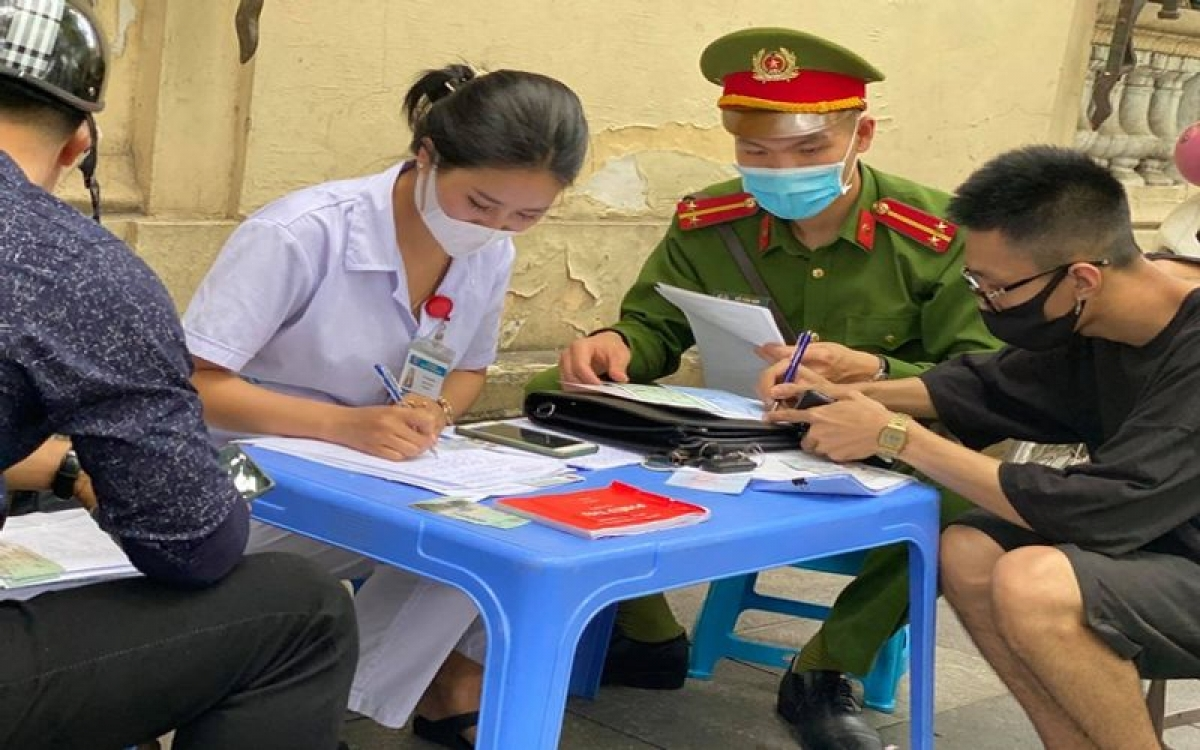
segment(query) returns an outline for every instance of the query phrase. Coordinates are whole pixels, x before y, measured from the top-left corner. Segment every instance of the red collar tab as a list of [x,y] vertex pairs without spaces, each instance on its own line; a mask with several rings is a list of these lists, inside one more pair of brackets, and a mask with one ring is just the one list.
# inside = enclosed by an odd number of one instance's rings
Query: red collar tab
[[758,203],[751,194],[743,192],[729,195],[707,198],[690,196],[686,197],[677,204],[676,215],[681,229],[690,230],[727,222],[753,215],[759,210]]
[[894,231],[940,254],[946,252],[957,234],[958,228],[955,224],[894,199],[887,198],[876,201],[872,206],[872,211],[878,221]]

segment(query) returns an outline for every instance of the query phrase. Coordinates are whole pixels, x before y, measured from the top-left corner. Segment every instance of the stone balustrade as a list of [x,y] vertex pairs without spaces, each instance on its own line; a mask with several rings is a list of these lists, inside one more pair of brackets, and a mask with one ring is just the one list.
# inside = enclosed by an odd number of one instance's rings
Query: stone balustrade
[[1094,33],[1090,58],[1079,105],[1074,145],[1106,165],[1129,191],[1137,240],[1145,250],[1158,248],[1157,229],[1164,219],[1197,189],[1184,181],[1173,164],[1174,145],[1181,130],[1200,119],[1200,10],[1181,9],[1181,18],[1172,20],[1156,18],[1160,6],[1149,2],[1137,20],[1134,39],[1136,65],[1116,83],[1110,97],[1113,112],[1097,130],[1091,130],[1087,116],[1095,80],[1107,61],[1117,0],[1103,0]]
[[1184,127],[1200,118],[1200,10],[1182,10],[1180,20],[1165,20],[1156,18],[1158,6],[1149,4],[1139,18],[1135,31],[1136,64],[1117,83],[1111,94],[1112,115],[1094,132],[1086,119],[1095,79],[1106,63],[1112,31],[1113,4],[1108,3],[1097,24],[1078,117],[1075,145],[1109,167],[1115,176],[1129,187],[1168,187],[1184,183],[1171,161],[1175,140]]

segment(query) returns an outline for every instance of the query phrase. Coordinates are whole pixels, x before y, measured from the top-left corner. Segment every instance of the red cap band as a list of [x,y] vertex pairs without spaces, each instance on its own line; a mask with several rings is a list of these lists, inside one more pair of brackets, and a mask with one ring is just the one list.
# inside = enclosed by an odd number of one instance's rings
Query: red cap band
[[802,70],[792,80],[761,81],[756,79],[752,71],[739,71],[723,77],[724,92],[717,104],[721,107],[763,109],[784,112],[803,112],[822,113],[865,107],[866,82],[859,78],[838,73],[818,70]]

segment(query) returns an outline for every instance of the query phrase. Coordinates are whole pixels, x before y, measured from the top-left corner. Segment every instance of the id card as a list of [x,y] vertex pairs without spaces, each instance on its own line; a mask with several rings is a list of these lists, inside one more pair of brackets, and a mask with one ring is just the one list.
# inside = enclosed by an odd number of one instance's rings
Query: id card
[[64,568],[59,564],[20,545],[12,543],[1,543],[0,548],[0,578],[9,586],[24,585],[43,580],[50,580],[64,572]]
[[476,500],[447,497],[413,503],[411,507],[474,524],[503,529],[517,528],[529,523],[528,519],[481,505]]
[[454,352],[444,345],[429,339],[417,339],[410,347],[399,380],[402,395],[414,393],[435,401],[441,396],[443,384],[451,369],[454,358]]

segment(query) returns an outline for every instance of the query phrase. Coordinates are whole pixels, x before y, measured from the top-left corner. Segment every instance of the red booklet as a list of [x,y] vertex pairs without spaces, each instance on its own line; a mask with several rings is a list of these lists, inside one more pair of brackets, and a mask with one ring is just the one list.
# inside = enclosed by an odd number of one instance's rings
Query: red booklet
[[613,482],[607,487],[533,497],[499,499],[495,504],[502,509],[580,536],[592,538],[627,535],[693,524],[706,520],[710,511],[705,507],[654,494],[620,482]]

